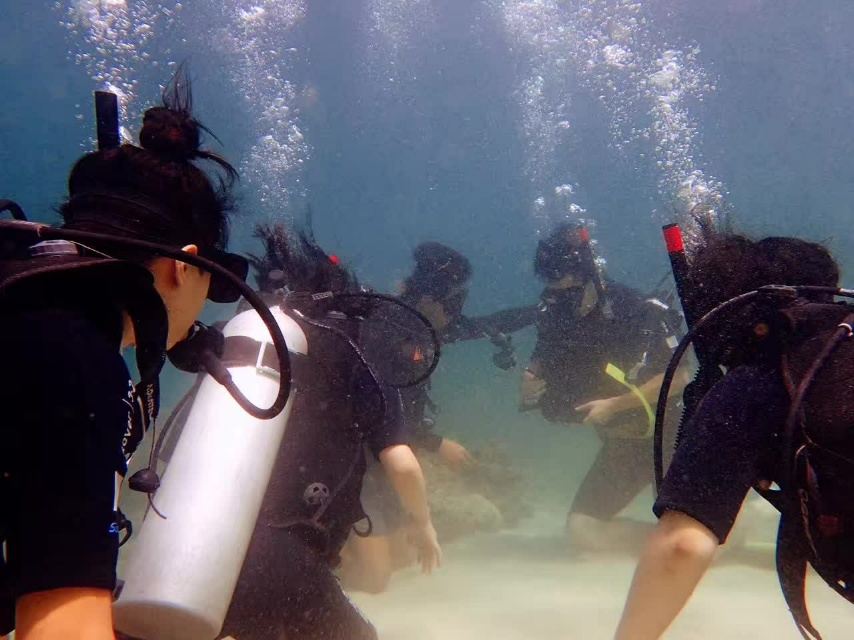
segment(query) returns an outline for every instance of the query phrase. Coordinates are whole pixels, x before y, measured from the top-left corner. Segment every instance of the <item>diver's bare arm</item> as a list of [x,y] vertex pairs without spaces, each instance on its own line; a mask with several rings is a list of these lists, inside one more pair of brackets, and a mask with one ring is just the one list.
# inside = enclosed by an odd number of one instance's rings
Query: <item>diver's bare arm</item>
[[648,539],[636,570],[616,635],[614,640],[656,640],[661,636],[681,611],[710,564],[719,542],[712,532],[699,522],[679,512],[669,511],[663,514],[656,528]]
[[112,593],[107,589],[84,588],[62,588],[26,594],[17,600],[16,611],[16,639],[21,640],[49,640],[59,638],[71,640],[114,640],[111,611],[112,601]]
[[[664,374],[662,373],[655,376],[639,386],[638,389],[647,401],[654,406],[657,402]],[[690,380],[690,376],[686,367],[680,367],[676,372],[672,383],[668,393],[668,398],[672,397],[681,393]],[[620,396],[614,397],[614,413],[624,411],[638,407],[641,403],[634,393],[628,392]]]
[[413,518],[414,543],[418,550],[423,573],[428,574],[441,565],[442,553],[430,515],[426,492],[426,485],[422,470],[412,450],[407,445],[394,445],[380,452],[380,461],[384,468],[391,484],[404,506]]
[[421,467],[411,448],[405,445],[394,445],[381,451],[379,458],[391,485],[400,499],[403,506],[412,516],[417,523],[424,523],[430,521],[430,515],[426,492],[426,484]]

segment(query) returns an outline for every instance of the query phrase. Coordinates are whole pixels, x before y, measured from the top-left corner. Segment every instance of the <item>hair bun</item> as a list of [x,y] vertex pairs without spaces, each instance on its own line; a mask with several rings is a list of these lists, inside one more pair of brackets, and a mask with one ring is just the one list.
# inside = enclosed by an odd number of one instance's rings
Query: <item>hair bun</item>
[[140,143],[143,148],[178,160],[188,160],[197,156],[199,152],[200,141],[200,127],[188,112],[172,110],[166,107],[159,106],[148,109],[144,114],[142,130],[140,134]]

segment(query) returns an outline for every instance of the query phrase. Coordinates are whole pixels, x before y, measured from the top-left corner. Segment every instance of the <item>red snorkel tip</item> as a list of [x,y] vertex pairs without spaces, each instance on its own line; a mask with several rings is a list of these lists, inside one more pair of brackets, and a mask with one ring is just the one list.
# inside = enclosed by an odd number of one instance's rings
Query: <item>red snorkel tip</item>
[[663,227],[663,232],[666,246],[668,253],[679,253],[684,251],[684,245],[679,225],[674,223]]
[[338,256],[333,254],[329,256],[329,261],[333,264],[338,265],[340,261],[339,257]]

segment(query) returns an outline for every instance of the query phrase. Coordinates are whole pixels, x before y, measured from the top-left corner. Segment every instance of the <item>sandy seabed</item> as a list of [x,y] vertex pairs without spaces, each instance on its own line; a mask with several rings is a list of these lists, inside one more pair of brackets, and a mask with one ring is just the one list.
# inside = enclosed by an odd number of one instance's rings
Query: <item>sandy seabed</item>
[[[613,637],[636,562],[628,557],[571,558],[561,534],[561,522],[553,515],[541,514],[515,529],[493,534],[481,534],[445,547],[444,566],[431,576],[421,576],[414,568],[395,575],[389,590],[381,595],[351,594],[356,605],[377,627],[381,640],[469,640],[608,639]],[[797,640],[801,637],[790,617],[773,570],[751,566],[724,556],[711,568],[678,620],[664,637],[670,640]],[[825,586],[814,574],[808,584],[808,600],[813,621],[825,640],[842,640],[854,637],[854,607]],[[750,546],[764,565],[770,560],[770,544]]]

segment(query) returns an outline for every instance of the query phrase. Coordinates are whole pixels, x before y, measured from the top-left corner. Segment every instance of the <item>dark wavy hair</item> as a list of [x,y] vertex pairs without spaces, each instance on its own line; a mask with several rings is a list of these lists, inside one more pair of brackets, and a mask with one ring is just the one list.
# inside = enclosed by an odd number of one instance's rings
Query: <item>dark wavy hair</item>
[[284,286],[296,291],[305,292],[320,292],[327,291],[344,292],[358,290],[359,286],[357,279],[349,270],[342,266],[336,256],[327,254],[318,244],[314,238],[309,214],[308,219],[301,229],[290,229],[281,222],[255,225],[254,236],[262,241],[265,251],[262,256],[250,255],[249,260],[254,270],[259,290],[264,293],[270,293]]
[[[203,134],[211,132],[194,117],[191,84],[186,68],[182,64],[162,93],[162,105],[148,109],[144,115],[139,146],[126,143],[118,147],[87,153],[74,164],[68,179],[68,199],[58,209],[67,228],[137,237],[158,243],[175,245],[196,244],[201,248],[226,249],[229,233],[229,215],[235,210],[232,189],[238,176],[233,166],[220,156],[201,147]],[[119,250],[120,258],[145,261],[151,256],[128,250]],[[214,171],[204,171],[202,162],[208,164]]]
[[438,242],[430,241],[419,244],[414,250],[415,267],[412,273],[404,282],[403,292],[400,298],[409,303],[416,303],[421,297],[429,295],[438,300],[442,300],[452,293],[455,285],[465,285],[471,277],[472,270],[470,261],[460,252]]
[[[769,237],[755,241],[743,235],[732,233],[723,233],[711,237],[705,244],[697,249],[691,264],[690,277],[695,290],[697,309],[700,314],[704,314],[719,304],[738,295],[769,284],[798,285],[837,286],[840,276],[839,267],[827,249],[820,244],[792,237]],[[806,297],[819,301],[827,301],[833,297],[819,294]]]
[[[698,318],[722,303],[739,295],[767,285],[808,285],[837,287],[840,275],[839,267],[827,249],[820,244],[791,237],[769,237],[756,241],[746,236],[729,232],[706,233],[706,242],[696,249],[690,268],[691,300]],[[759,300],[733,310],[701,332],[700,339],[716,351],[721,362],[729,366],[766,357],[763,348],[752,331],[756,322],[774,311],[780,302]],[[804,294],[803,298],[816,302],[831,302],[834,296],[825,294]]]

